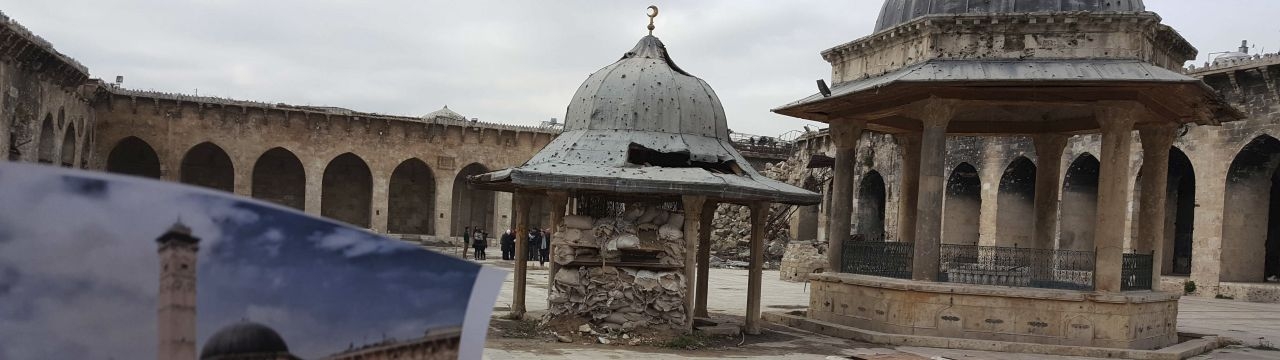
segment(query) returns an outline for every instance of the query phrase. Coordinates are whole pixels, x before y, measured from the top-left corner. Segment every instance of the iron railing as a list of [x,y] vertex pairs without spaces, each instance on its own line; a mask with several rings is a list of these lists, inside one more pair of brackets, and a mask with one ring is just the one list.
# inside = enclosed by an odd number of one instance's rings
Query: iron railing
[[1152,290],[1153,254],[1125,253],[1122,258],[1121,285],[1121,291],[1142,290]]
[[848,273],[906,279],[910,279],[912,274],[912,266],[913,248],[911,243],[893,242],[845,240],[843,247],[841,262],[841,272]]
[[944,244],[940,248],[940,266],[939,281],[957,283],[1058,289],[1077,290],[1092,290],[1094,286],[1095,255],[1090,251],[1082,251]]

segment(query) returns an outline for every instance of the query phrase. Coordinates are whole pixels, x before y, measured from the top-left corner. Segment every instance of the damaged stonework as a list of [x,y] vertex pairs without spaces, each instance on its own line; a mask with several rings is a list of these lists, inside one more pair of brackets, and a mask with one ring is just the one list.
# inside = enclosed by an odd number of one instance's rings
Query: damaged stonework
[[552,281],[548,319],[569,315],[584,317],[598,327],[613,330],[629,331],[636,328],[670,324],[678,327],[686,322],[685,297],[689,295],[683,270],[685,265],[684,216],[659,207],[633,204],[621,216],[594,218],[584,215],[566,216],[553,238],[554,252],[552,262],[566,267],[556,273]]

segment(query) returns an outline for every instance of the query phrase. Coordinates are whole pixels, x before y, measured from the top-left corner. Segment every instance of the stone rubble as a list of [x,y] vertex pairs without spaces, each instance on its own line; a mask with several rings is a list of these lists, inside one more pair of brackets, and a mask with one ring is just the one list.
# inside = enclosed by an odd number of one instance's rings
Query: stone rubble
[[562,225],[553,237],[553,261],[563,266],[553,278],[548,317],[575,316],[582,317],[597,327],[610,331],[630,331],[634,329],[666,325],[683,325],[686,320],[684,301],[687,290],[683,272],[685,249],[683,228],[684,216],[661,208],[641,205],[628,205],[626,213],[616,217],[594,218],[581,215],[566,216]]
[[[748,266],[745,262],[750,260],[749,248],[751,232],[750,209],[743,205],[721,204],[716,209],[711,228],[711,253],[726,261],[717,263],[714,259],[708,263],[713,267],[744,268]],[[768,219],[779,219],[769,224],[766,233],[766,261],[765,268],[774,269],[781,260],[788,244],[792,240],[788,220],[790,216],[794,216],[794,207],[781,204],[772,204]],[[782,162],[766,164],[760,172],[767,177],[793,185],[802,186],[807,178],[826,179],[829,171],[825,169],[807,169],[807,153],[802,152]]]

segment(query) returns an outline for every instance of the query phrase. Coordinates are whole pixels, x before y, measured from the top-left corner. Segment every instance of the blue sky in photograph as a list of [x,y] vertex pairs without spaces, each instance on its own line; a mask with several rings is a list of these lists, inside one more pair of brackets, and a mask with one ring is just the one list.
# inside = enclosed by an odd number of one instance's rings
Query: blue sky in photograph
[[198,345],[222,327],[244,319],[264,323],[280,332],[296,356],[317,357],[386,338],[410,339],[438,326],[460,326],[479,266],[283,208],[170,183],[20,164],[0,164],[0,243],[0,320],[0,359],[100,358],[131,359],[155,358],[156,341],[155,322],[159,264],[154,240],[180,218],[202,242],[198,268]]

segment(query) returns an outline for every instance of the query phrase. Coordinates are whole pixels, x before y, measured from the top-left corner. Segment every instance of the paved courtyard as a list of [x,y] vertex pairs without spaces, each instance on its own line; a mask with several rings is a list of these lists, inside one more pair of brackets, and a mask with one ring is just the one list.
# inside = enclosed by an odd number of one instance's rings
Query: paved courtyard
[[[1009,360],[1036,359],[1059,360],[1092,358],[909,347],[888,347],[825,336],[770,324],[765,330],[764,341],[750,341],[734,349],[711,351],[682,351],[644,347],[566,344],[530,339],[488,339],[484,358],[493,360],[516,359],[695,359],[734,358],[803,360],[808,359],[846,359],[855,355],[879,355],[864,357],[878,359],[978,359]],[[1265,351],[1246,347],[1267,343],[1280,347],[1280,304],[1267,304],[1192,297],[1185,297],[1180,300],[1179,331],[1220,335],[1240,340],[1247,346],[1234,346],[1193,358],[1198,360],[1213,359],[1233,360],[1280,359],[1280,351]],[[714,319],[740,322],[745,311],[747,271],[730,269],[710,269],[708,307]],[[780,281],[778,271],[765,271],[763,275],[763,293],[762,304],[766,311],[802,309],[807,307],[809,294],[806,284]],[[547,267],[531,262],[526,303],[530,318],[542,316],[547,308]],[[510,307],[512,296],[512,278],[508,277],[495,305],[494,315],[504,314]],[[496,251],[490,251],[488,259],[480,263],[510,269],[513,265],[512,261],[502,261]],[[455,251],[436,249],[450,253]]]

